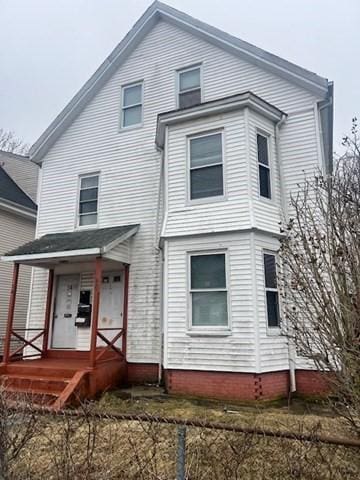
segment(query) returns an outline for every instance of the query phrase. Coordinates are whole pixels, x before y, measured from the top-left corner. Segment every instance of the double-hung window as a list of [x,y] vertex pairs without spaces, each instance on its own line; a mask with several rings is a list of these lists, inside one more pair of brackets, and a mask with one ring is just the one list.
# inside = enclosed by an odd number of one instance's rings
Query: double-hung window
[[259,178],[259,182],[260,196],[266,198],[271,199],[271,176],[269,160],[268,137],[257,133],[257,152],[258,158]]
[[132,126],[141,125],[142,121],[143,109],[143,83],[131,84],[133,85],[124,86],[122,89],[122,106],[121,123],[121,127],[124,128]]
[[185,108],[200,104],[201,102],[201,67],[199,66],[183,69],[178,72],[178,108]]
[[91,175],[85,175],[80,177],[79,190],[78,220],[78,225],[81,226],[93,225],[97,224],[98,218],[98,200],[99,178],[99,174],[93,174]]
[[201,198],[222,196],[224,194],[223,167],[222,132],[219,133],[209,134],[190,138],[190,200],[203,199]]
[[228,297],[226,275],[226,253],[212,253],[210,254],[190,254],[190,293],[191,323],[192,327],[228,327]]
[[279,327],[280,325],[279,298],[277,282],[276,261],[276,255],[271,253],[263,253],[264,263],[265,289],[266,297],[267,319],[267,323],[268,327]]

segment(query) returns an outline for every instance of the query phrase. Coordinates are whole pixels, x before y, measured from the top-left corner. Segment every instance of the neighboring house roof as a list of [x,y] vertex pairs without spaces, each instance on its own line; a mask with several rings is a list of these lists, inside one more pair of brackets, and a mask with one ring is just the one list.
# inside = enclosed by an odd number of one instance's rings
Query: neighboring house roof
[[197,36],[247,61],[290,81],[323,97],[327,94],[329,84],[328,80],[281,58],[224,32],[160,2],[155,1],[144,13],[124,38],[56,118],[35,143],[30,150],[30,158],[39,163],[48,150],[68,127],[116,70],[128,57],[147,34],[159,20],[164,20]]
[[33,201],[17,184],[0,165],[0,202],[4,201],[13,205],[28,209],[36,213],[37,206]]
[[4,257],[32,256],[41,255],[46,259],[46,255],[52,256],[57,253],[74,251],[78,252],[98,249],[100,254],[105,252],[123,241],[130,236],[136,233],[139,228],[138,224],[134,225],[118,226],[107,228],[85,230],[62,233],[58,233],[48,234],[25,244],[5,254]]
[[6,172],[23,191],[35,202],[37,198],[37,185],[38,181],[39,165],[31,161],[28,156],[13,153],[2,150],[0,150],[0,165]]

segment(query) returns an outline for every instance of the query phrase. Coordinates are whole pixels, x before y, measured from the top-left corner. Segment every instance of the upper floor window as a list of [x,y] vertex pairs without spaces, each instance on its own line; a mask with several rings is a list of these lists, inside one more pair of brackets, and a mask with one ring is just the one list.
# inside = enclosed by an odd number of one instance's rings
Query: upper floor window
[[209,326],[222,327],[228,327],[228,297],[226,275],[226,257],[225,253],[213,253],[209,254],[190,254],[190,285],[191,307],[191,324],[195,327]]
[[221,196],[224,194],[223,173],[222,132],[219,133],[209,134],[190,138],[190,199],[192,200],[210,197]]
[[268,141],[268,137],[257,133],[257,152],[258,158],[259,178],[259,182],[260,196],[271,199],[271,175],[269,161]]
[[122,104],[121,127],[123,128],[142,124],[143,97],[143,83],[131,84],[133,85],[124,86],[122,89]]
[[185,108],[200,104],[201,102],[201,67],[199,66],[183,69],[178,72],[178,108]]
[[277,282],[276,261],[276,255],[271,253],[264,253],[264,265],[265,287],[266,296],[267,318],[267,323],[268,327],[280,327],[279,299]]
[[98,198],[99,178],[99,174],[94,174],[90,175],[85,175],[80,177],[79,190],[78,220],[78,226],[96,225],[98,220]]

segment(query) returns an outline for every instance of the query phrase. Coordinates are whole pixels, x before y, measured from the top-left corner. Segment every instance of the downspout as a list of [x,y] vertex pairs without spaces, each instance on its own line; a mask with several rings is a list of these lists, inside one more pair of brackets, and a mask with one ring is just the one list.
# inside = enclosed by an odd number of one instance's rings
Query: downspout
[[[277,156],[278,160],[280,177],[280,185],[281,203],[283,219],[286,221],[288,220],[288,209],[286,197],[286,193],[283,182],[283,167],[281,155],[280,140],[280,129],[284,123],[287,117],[284,113],[281,118],[277,123],[275,127],[275,143]],[[290,394],[296,391],[296,372],[295,349],[293,343],[289,338],[288,340],[288,347],[289,369],[289,378]]]
[[160,279],[160,352],[158,366],[158,385],[160,385],[162,381],[162,365],[164,342],[164,320],[163,295],[164,283],[163,279],[164,271],[164,253],[163,248],[161,244],[160,238],[161,228],[161,215],[163,211],[163,202],[161,202],[161,198],[163,187],[164,159],[164,149],[157,146],[157,150],[161,153],[160,166],[158,188],[157,200],[156,223],[155,227],[156,231],[155,240],[155,248],[158,250],[160,259],[160,269],[159,273]]

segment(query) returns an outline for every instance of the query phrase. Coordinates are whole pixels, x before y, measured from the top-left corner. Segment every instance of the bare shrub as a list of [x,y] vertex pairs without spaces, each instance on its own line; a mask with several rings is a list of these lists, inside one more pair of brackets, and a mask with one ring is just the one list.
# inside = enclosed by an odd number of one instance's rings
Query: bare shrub
[[320,172],[313,178],[306,178],[299,191],[291,200],[293,216],[283,228],[285,237],[282,241],[280,254],[283,277],[281,282],[284,299],[286,322],[289,328],[287,333],[295,343],[299,355],[310,361],[310,365],[323,372],[331,373],[327,376],[333,394],[331,401],[332,407],[346,418],[352,428],[360,435],[360,217],[360,146],[356,119],[354,119],[351,134],[343,140],[347,150],[346,154],[336,159],[333,172],[329,175]]

